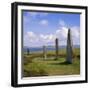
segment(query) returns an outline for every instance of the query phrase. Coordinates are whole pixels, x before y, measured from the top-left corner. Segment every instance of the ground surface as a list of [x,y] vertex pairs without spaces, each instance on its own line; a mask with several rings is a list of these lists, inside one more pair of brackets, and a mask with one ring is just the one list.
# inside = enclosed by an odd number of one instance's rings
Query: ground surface
[[55,75],[53,76],[58,75],[75,75],[80,74],[80,53],[79,49],[74,49],[73,63],[71,64],[67,63],[66,60],[66,55],[65,50],[63,50],[59,52],[59,56],[58,59],[55,59],[55,55],[54,51],[49,51],[47,54],[48,58],[46,60],[44,59],[42,54],[41,52],[35,53],[28,55],[24,54],[23,67],[23,75],[24,77],[28,77],[43,76],[51,76]]

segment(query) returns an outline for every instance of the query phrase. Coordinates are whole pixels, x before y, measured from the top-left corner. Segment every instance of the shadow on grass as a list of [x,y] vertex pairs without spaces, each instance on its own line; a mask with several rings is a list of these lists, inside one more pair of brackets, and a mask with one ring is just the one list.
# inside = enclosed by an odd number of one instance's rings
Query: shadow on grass
[[66,62],[54,63],[49,63],[52,65],[70,65],[72,63],[69,63],[65,61]]

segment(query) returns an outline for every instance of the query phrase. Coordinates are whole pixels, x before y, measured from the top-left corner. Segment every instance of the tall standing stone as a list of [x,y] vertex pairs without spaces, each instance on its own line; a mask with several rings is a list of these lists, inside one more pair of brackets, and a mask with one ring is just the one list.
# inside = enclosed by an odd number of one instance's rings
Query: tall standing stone
[[46,51],[46,46],[43,46],[43,56],[45,60],[47,58]]
[[72,63],[73,62],[72,57],[72,43],[71,34],[71,30],[69,28],[68,32],[67,41],[67,53],[66,51],[67,55],[66,60],[68,63]]
[[58,59],[58,53],[59,49],[58,44],[58,38],[56,38],[55,42],[56,54],[56,59]]

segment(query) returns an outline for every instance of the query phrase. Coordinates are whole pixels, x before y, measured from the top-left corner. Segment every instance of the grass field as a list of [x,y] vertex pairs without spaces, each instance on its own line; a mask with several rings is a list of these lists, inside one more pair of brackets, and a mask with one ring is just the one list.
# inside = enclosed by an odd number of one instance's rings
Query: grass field
[[34,53],[32,53],[28,55],[24,54],[23,67],[23,75],[24,77],[28,77],[43,76],[51,76],[55,75],[53,76],[58,75],[75,75],[80,74],[80,50],[79,48],[75,48],[74,50],[73,48],[73,63],[71,64],[67,63],[66,60],[66,50],[64,49],[60,50],[59,53],[59,57],[56,61],[55,56],[55,51],[48,51],[47,54],[48,59],[47,57],[47,59],[43,59],[43,55],[42,52]]

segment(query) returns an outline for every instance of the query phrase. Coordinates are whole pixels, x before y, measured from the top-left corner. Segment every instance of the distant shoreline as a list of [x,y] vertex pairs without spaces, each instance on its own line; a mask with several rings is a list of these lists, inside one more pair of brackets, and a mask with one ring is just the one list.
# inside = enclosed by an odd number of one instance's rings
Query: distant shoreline
[[[23,50],[25,52],[27,52],[28,49],[30,52],[36,52],[44,50],[43,49],[43,47],[24,47]],[[55,47],[53,46],[48,46],[46,47],[47,51],[51,51],[55,50]],[[59,46],[59,51],[61,49],[65,49],[67,47],[65,46]],[[73,48],[80,48],[80,45],[74,45]]]

